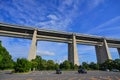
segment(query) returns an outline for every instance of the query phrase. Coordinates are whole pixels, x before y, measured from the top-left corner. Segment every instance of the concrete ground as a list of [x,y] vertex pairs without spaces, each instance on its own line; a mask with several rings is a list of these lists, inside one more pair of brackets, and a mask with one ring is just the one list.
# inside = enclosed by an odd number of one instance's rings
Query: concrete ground
[[120,80],[120,72],[114,72],[98,71],[88,71],[88,73],[86,74],[78,74],[77,71],[63,71],[63,73],[61,74],[55,74],[55,71],[36,71],[28,73],[15,73],[11,74],[10,71],[0,71],[0,80]]

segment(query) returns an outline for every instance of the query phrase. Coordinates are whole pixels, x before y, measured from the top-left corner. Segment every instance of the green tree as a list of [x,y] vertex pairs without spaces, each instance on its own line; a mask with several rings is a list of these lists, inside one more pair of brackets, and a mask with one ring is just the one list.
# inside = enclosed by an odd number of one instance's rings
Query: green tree
[[82,62],[82,68],[87,69],[89,69],[89,64],[85,62]]
[[73,69],[71,70],[76,69],[76,65],[75,67],[74,65],[71,61],[70,64],[70,69]]
[[0,69],[6,69],[13,68],[14,64],[13,63],[12,57],[6,49],[6,48],[3,47],[1,43],[1,40],[0,42]]
[[36,67],[37,65],[36,69],[38,70],[41,70],[41,66],[42,60],[41,56],[39,56],[37,55],[35,59],[31,60],[35,62],[36,62]]
[[47,66],[47,61],[43,59],[42,59],[40,67],[41,70],[46,70]]
[[63,69],[63,63],[60,63],[59,67],[61,68],[59,69]]
[[3,58],[1,54],[0,57],[0,62],[1,62]]
[[47,63],[47,70],[54,70],[55,68],[55,66],[54,68],[55,64],[53,60],[48,60]]
[[115,59],[113,62],[113,64],[114,68],[120,70],[120,59]]
[[89,68],[93,70],[99,70],[99,65],[93,62],[92,61],[89,65]]
[[74,70],[78,70],[78,68],[79,66],[75,64],[74,66]]
[[59,64],[57,62],[55,65],[55,69],[59,69]]
[[31,64],[27,59],[23,58],[19,59],[21,58],[18,58],[16,64],[15,62],[14,70],[15,68],[15,72],[28,72],[31,68]]
[[61,65],[60,63],[60,68],[63,69],[69,70],[71,68],[70,63],[69,61],[65,60]]
[[32,60],[31,63],[31,67],[32,71],[33,69],[37,69],[38,63],[34,60]]
[[103,68],[101,69],[109,69],[110,70],[114,68],[113,64],[114,66],[114,64],[113,60],[109,59],[107,60],[103,63],[101,67]]

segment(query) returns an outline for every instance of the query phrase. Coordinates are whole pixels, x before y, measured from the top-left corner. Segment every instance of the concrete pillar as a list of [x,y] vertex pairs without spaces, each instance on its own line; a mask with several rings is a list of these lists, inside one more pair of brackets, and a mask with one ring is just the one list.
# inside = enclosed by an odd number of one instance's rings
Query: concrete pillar
[[104,61],[108,59],[112,59],[110,53],[106,40],[104,38],[103,43],[103,45],[101,46],[95,46],[96,51],[97,61],[99,64],[103,63]]
[[68,43],[68,60],[74,64],[75,66],[75,64],[79,65],[78,55],[77,50],[76,37],[74,34],[72,37],[72,43]]
[[72,62],[73,64],[74,62],[74,58],[73,51],[73,47],[72,43],[68,43],[68,61]]
[[117,48],[119,55],[119,59],[120,57],[120,48]]
[[36,58],[36,54],[37,42],[37,36],[36,38],[37,34],[37,30],[34,30],[32,41],[29,54],[28,57],[28,59],[29,61]]

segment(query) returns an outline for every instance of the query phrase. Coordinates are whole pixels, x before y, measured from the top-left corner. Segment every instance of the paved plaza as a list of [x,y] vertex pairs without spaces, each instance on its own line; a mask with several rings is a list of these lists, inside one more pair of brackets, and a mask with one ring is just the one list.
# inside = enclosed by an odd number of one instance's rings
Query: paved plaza
[[120,72],[114,72],[98,71],[88,71],[88,73],[86,74],[78,74],[77,71],[63,71],[63,73],[61,74],[55,74],[55,71],[36,71],[28,73],[13,73],[12,75],[10,71],[1,71],[0,74],[0,80],[120,80]]

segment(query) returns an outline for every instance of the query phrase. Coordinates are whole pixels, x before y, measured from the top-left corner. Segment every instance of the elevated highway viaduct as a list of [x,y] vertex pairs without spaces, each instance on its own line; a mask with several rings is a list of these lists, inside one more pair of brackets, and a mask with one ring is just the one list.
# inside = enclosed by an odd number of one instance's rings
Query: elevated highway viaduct
[[97,62],[99,63],[103,63],[104,61],[108,59],[112,59],[110,54],[109,47],[113,48],[117,48],[119,54],[120,56],[120,39],[106,38],[108,37],[95,36],[91,35],[81,34],[69,32],[62,32],[58,31],[48,30],[37,28],[30,27],[24,26],[14,25],[12,24],[0,23],[0,36],[5,36],[9,37],[20,38],[31,39],[32,41],[28,57],[28,61],[29,60],[35,59],[36,55],[37,40],[38,41],[51,41],[56,42],[67,43],[68,45],[68,60],[74,64],[80,65],[79,64],[79,62],[77,50],[77,44],[79,44],[90,45],[95,46],[96,54],[97,58]]

